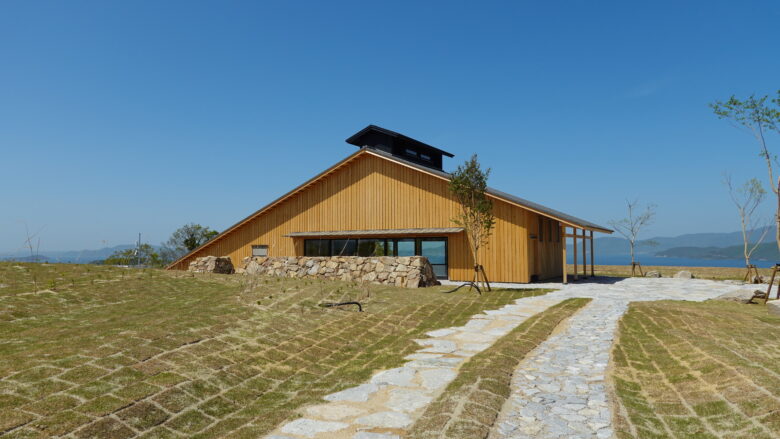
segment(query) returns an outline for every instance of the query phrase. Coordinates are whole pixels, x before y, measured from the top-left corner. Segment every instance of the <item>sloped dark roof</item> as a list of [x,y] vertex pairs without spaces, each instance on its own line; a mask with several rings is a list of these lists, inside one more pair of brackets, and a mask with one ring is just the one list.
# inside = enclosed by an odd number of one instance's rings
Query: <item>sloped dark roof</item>
[[[575,217],[528,200],[488,187],[486,192],[497,197],[539,212],[543,214],[563,221],[571,224],[606,233],[613,233],[613,230],[583,219]],[[390,154],[382,151],[372,150],[370,152],[415,168],[425,172],[433,173],[443,178],[450,179],[451,174],[426,167]]]
[[360,139],[368,133],[372,131],[403,140],[437,152],[451,158],[455,156],[453,154],[404,135],[400,133],[381,127],[371,124],[349,137],[346,142],[359,147],[364,146]]

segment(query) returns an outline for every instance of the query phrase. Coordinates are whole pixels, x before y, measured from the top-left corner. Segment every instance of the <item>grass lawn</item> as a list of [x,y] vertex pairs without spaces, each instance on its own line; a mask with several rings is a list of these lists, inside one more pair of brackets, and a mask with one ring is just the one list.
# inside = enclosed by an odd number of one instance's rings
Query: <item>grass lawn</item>
[[448,385],[443,394],[429,406],[412,428],[408,437],[414,439],[457,439],[485,438],[490,431],[505,401],[509,397],[512,374],[522,359],[532,350],[547,338],[559,324],[588,303],[590,299],[577,298],[564,301],[528,319],[489,348],[473,357],[462,366],[456,379]]
[[769,316],[765,306],[716,301],[700,303],[663,301],[657,302],[633,303],[619,324],[619,337],[613,350],[613,376],[616,394],[615,427],[618,438],[700,438],[759,439],[780,437],[780,318]]
[[[212,437],[257,437],[294,416],[301,405],[319,401],[323,395],[365,382],[375,370],[401,366],[404,356],[420,348],[413,340],[428,330],[464,324],[472,314],[499,307],[521,297],[544,293],[540,291],[499,290],[482,296],[465,292],[441,294],[445,287],[413,290],[376,285],[364,286],[353,283],[211,275],[79,265],[56,265],[0,263],[0,437],[21,438],[60,436],[121,438]],[[319,302],[357,299],[364,304],[365,313],[350,309],[320,308]]]

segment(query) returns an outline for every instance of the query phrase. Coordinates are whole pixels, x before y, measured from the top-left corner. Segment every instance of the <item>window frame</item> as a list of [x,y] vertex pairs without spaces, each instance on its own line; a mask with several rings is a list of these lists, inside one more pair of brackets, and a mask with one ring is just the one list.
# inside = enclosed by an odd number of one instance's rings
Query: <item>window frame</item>
[[[252,257],[268,257],[269,255],[269,246],[265,244],[260,244],[256,245],[251,245],[251,253]],[[265,255],[259,255],[255,254],[255,249],[264,249],[265,251]]]

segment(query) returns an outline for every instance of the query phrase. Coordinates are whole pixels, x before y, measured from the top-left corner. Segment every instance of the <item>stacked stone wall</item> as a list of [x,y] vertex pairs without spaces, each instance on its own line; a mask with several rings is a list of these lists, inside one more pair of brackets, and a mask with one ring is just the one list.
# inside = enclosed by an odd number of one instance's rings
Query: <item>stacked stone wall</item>
[[237,272],[252,275],[260,275],[295,278],[313,277],[318,278],[366,282],[412,288],[432,286],[440,284],[436,279],[431,266],[427,258],[419,256],[409,257],[249,257],[244,259]]

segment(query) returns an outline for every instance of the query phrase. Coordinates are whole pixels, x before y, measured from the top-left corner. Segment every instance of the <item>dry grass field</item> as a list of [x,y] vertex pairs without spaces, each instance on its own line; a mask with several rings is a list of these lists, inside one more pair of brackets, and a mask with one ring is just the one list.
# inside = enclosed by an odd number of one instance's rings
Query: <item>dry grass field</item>
[[[96,266],[0,263],[0,438],[76,437],[80,438],[237,438],[260,437],[282,422],[295,418],[303,405],[320,402],[323,395],[364,383],[374,371],[401,366],[404,356],[420,348],[412,340],[433,329],[462,325],[473,315],[531,295],[544,294],[542,290],[500,290],[480,296],[463,291],[442,295],[443,287],[415,290],[352,283],[184,273]],[[769,316],[764,306],[712,301],[701,303],[664,301],[633,303],[619,325],[610,378],[615,386],[615,430],[619,438],[780,438],[780,318]],[[586,299],[571,299],[534,316],[465,364],[456,378],[412,429],[412,437],[471,437],[488,431],[509,391],[510,374],[522,358],[549,335],[556,326],[587,303]],[[700,278],[740,278],[739,269],[689,269]],[[366,309],[360,314],[355,307],[321,308],[320,303],[358,299]],[[625,267],[597,267],[598,275],[627,275]],[[661,267],[666,276],[685,267]]]
[[[471,315],[507,304],[518,298],[544,293],[538,290],[500,290],[480,296],[472,293],[441,294],[442,288],[411,290],[375,285],[288,279],[253,279],[241,276],[210,275],[92,266],[0,263],[0,438],[33,438],[59,436],[117,438],[174,438],[258,437],[283,421],[294,418],[300,406],[320,400],[323,395],[363,383],[374,371],[402,365],[404,356],[420,348],[412,340],[434,329],[464,324]],[[365,313],[350,307],[343,309],[318,307],[322,301],[357,300],[364,304]]]
[[[689,271],[697,278],[703,279],[724,280],[743,280],[745,273],[745,268],[729,267],[693,267],[671,266],[643,266],[642,268],[645,273],[649,271],[657,271],[664,277],[671,277],[676,273],[683,270]],[[631,267],[622,265],[595,265],[595,276],[628,277],[631,275]],[[771,269],[759,269],[759,273],[764,276],[768,280],[771,275]],[[568,264],[568,272],[570,276],[574,273],[574,265]],[[582,266],[578,266],[578,272],[582,274]],[[588,266],[587,274],[590,274],[590,266]]]
[[619,338],[613,350],[613,377],[617,395],[616,426],[617,438],[695,438],[766,439],[780,437],[780,318],[768,315],[766,307],[719,301],[699,303],[671,301],[633,303],[619,325]]

